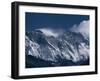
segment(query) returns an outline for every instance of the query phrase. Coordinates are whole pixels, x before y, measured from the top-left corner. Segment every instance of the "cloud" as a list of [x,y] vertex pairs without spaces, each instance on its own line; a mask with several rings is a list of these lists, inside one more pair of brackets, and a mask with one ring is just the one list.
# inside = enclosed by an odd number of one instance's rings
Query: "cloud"
[[85,37],[89,37],[89,24],[90,24],[89,20],[85,20],[83,21],[78,25],[74,25],[71,29],[71,31],[78,33],[80,33]]

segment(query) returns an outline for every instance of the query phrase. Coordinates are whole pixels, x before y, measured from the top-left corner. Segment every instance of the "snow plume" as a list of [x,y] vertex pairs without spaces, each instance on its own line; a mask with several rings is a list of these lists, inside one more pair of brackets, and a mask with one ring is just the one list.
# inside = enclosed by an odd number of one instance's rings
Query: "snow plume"
[[57,37],[63,33],[63,30],[61,29],[55,29],[45,28],[41,28],[39,29],[35,29],[37,30],[41,30],[39,31],[44,32],[42,33],[46,36],[52,36]]
[[81,33],[85,38],[89,38],[89,22],[90,24],[89,20],[85,20],[83,21],[78,25],[74,25],[71,29],[71,31],[78,33]]

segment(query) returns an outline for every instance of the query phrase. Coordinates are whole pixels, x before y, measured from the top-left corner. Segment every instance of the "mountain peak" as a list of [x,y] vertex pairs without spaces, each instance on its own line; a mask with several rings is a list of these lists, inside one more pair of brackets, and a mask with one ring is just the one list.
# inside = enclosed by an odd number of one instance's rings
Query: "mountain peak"
[[39,29],[35,29],[40,31],[46,36],[51,36],[58,37],[59,35],[60,34],[56,32],[51,29],[47,28],[43,28]]

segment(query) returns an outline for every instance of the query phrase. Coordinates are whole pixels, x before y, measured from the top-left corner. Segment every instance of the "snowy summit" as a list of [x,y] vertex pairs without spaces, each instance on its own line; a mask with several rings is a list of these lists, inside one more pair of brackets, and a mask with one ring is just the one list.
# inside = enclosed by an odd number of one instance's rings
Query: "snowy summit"
[[36,30],[38,30],[42,32],[44,32],[42,33],[46,36],[50,36],[57,37],[59,36],[59,33],[54,31],[54,30],[47,28],[43,28],[39,29]]

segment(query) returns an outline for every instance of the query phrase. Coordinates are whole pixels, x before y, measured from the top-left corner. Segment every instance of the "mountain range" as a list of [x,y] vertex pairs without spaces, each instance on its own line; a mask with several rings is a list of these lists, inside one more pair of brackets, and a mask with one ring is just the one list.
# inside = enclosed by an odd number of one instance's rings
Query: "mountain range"
[[25,42],[25,54],[26,68],[44,67],[49,67],[66,66],[70,66],[85,65],[89,65],[89,36],[85,34],[85,36],[83,32],[78,32],[70,30],[64,31],[61,33],[53,31],[55,30],[49,29],[41,28],[43,29],[37,29],[33,31],[27,32],[26,31]]

